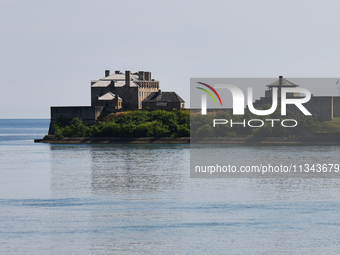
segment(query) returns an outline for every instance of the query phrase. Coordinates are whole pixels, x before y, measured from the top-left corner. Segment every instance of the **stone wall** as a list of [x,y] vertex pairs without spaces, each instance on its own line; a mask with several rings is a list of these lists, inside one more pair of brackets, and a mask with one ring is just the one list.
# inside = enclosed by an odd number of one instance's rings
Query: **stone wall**
[[[329,96],[312,96],[310,100],[302,105],[313,115],[316,115],[319,121],[328,121],[333,119],[333,97]],[[257,109],[261,108],[267,104],[272,105],[272,98],[268,98],[262,97],[260,99],[255,101],[253,105]],[[287,109],[294,112],[303,113],[294,105],[287,104]],[[340,98],[338,102],[337,100],[338,109],[337,113],[340,117]]]
[[138,98],[138,87],[130,87],[126,86],[118,87],[109,86],[107,87],[92,87],[91,90],[91,105],[94,106],[99,104],[98,101],[98,96],[102,96],[110,91],[114,93],[123,99],[123,108],[131,110],[134,110],[139,109],[138,104],[139,103]]
[[138,87],[133,87],[123,86],[121,87],[117,87],[111,90],[112,91],[113,91],[120,96],[123,100],[123,108],[126,109],[131,110],[135,110],[139,109],[138,102]]
[[107,87],[91,87],[91,106],[95,106],[97,101],[98,101],[98,96],[101,96],[109,92],[111,87],[109,86]]
[[78,118],[82,120],[84,124],[86,124],[90,125],[94,124],[96,119],[103,111],[104,107],[97,106],[97,107],[86,106],[82,107],[74,106],[75,107],[69,106],[65,107],[51,107],[51,117],[49,130],[49,134],[54,134],[54,125],[56,124],[57,118],[61,115],[63,115],[66,119],[70,121],[75,118]]
[[312,97],[311,97],[310,101],[304,104],[303,104],[310,112],[313,116],[316,115],[319,121],[329,121],[333,119],[333,97],[329,96],[314,96]]
[[333,117],[340,117],[340,98],[338,95],[337,97],[333,97]]

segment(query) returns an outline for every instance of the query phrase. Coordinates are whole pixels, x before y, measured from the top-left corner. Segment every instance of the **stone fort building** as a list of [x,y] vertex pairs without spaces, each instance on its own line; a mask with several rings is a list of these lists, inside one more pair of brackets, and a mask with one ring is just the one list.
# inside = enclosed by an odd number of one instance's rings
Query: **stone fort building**
[[[334,117],[340,117],[340,96],[317,96],[311,95],[311,99],[306,103],[302,104],[312,115],[317,117],[321,121],[328,121],[333,120]],[[267,89],[265,92],[265,96],[257,100],[253,104],[254,108],[258,109],[268,104],[272,105],[272,88],[278,88],[278,100],[280,103],[281,97],[281,88],[288,87],[294,88],[299,86],[286,79],[279,75],[279,79],[268,85],[267,85]],[[288,93],[286,98],[304,98],[298,93]],[[295,105],[287,105],[287,109],[292,111],[302,113]]]
[[69,120],[76,118],[80,118],[86,124],[94,124],[95,120],[102,114],[108,112],[112,113],[129,110],[134,110],[149,109],[154,110],[159,109],[164,110],[183,109],[185,102],[176,92],[162,92],[159,87],[159,82],[151,78],[151,72],[141,71],[131,74],[130,70],[123,73],[116,70],[114,74],[110,74],[110,70],[105,70],[105,77],[98,80],[91,81],[91,106],[78,106],[74,107],[70,106],[62,107],[51,107],[51,119],[49,131],[49,134],[53,134],[57,118],[62,115]]

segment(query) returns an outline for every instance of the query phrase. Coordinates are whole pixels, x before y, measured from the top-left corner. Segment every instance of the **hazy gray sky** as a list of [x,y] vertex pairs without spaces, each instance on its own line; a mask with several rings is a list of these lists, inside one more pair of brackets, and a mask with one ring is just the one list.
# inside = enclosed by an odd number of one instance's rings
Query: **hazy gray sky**
[[[1,88],[0,99],[1,109],[0,118],[50,118],[50,106],[90,105],[90,81],[104,77],[104,70],[129,70],[133,72],[141,70],[151,71],[154,79],[159,80],[163,91],[176,91],[189,104],[189,85],[190,77],[277,77],[281,74],[285,77],[340,77],[340,35],[339,31],[340,17],[340,1],[293,0],[275,1],[258,0],[254,1],[203,1],[197,0],[147,1],[114,1],[60,0],[56,1],[36,0],[0,0],[0,28],[1,34],[0,61],[1,73],[0,80]],[[337,95],[337,87],[335,86],[309,88],[314,95]]]

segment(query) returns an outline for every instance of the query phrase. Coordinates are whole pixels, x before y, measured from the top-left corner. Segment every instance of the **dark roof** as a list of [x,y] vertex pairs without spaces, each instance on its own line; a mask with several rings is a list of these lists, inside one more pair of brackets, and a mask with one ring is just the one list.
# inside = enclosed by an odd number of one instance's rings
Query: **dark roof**
[[[282,78],[282,87],[297,87],[299,86],[291,82],[284,78]],[[274,82],[268,85],[265,86],[272,87],[279,87],[280,79],[279,79]]]
[[180,102],[185,102],[179,95],[174,92],[160,92],[162,93],[156,92],[152,92],[149,96],[144,99],[143,102]]

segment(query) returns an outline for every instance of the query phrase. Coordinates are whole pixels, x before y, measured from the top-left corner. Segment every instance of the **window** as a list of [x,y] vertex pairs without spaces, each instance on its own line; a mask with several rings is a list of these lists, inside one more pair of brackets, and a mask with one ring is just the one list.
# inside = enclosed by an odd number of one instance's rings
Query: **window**
[[167,106],[167,102],[156,102],[156,106],[164,106],[162,107]]

